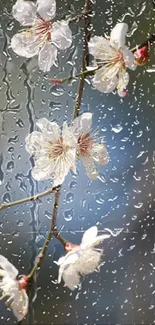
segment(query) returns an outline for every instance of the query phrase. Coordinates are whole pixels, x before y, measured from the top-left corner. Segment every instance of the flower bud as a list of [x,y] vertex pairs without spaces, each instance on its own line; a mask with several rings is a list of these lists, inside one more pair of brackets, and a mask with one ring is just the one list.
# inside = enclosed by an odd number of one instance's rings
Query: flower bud
[[21,290],[25,289],[26,290],[29,279],[28,278],[26,275],[23,275],[21,279],[18,281],[19,285],[19,290]]
[[69,242],[68,241],[65,245],[65,251],[68,252],[73,250],[74,248],[79,247],[79,246]]
[[142,66],[148,63],[149,57],[149,49],[148,45],[146,45],[136,51],[134,53],[134,61],[136,65]]

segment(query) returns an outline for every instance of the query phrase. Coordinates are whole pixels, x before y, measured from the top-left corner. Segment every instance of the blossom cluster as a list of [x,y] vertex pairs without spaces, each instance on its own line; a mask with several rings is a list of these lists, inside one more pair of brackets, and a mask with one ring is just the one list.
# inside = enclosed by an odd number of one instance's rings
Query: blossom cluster
[[[37,0],[36,3],[30,1],[18,0],[13,7],[12,13],[15,19],[23,26],[27,27],[26,29],[14,35],[11,41],[11,46],[14,52],[20,56],[28,58],[38,55],[38,64],[40,69],[45,72],[48,72],[56,61],[57,57],[58,49],[65,50],[71,46],[72,42],[72,33],[67,20],[63,20],[54,22],[52,21],[56,13],[56,0]],[[127,72],[127,68],[135,70],[137,65],[145,64],[148,59],[148,51],[147,46],[142,53],[138,50],[134,53],[125,45],[126,41],[126,36],[128,29],[128,25],[125,23],[118,23],[111,32],[110,38],[108,39],[102,36],[93,36],[88,43],[89,52],[94,58],[94,63],[93,67],[94,71],[94,76],[92,81],[95,88],[101,92],[106,93],[110,93],[116,88],[119,96],[124,97],[127,93],[126,88],[129,82],[129,73]]]
[[35,166],[32,171],[32,175],[37,181],[48,179],[53,176],[54,181],[53,186],[57,186],[62,184],[70,169],[76,174],[76,159],[80,159],[84,164],[88,177],[92,179],[96,179],[98,175],[98,171],[95,164],[103,165],[109,162],[109,156],[106,147],[104,143],[100,143],[96,133],[91,132],[92,124],[92,113],[86,112],[73,120],[72,124],[68,127],[67,123],[64,121],[62,131],[56,122],[51,122],[44,118],[37,121],[36,125],[39,127],[40,131],[34,131],[26,137],[26,149],[34,158],[35,162]]
[[[97,236],[98,230],[96,226],[95,226],[88,229],[84,234],[80,245],[76,245],[72,243],[68,243],[64,246],[67,253],[64,257],[62,257],[55,263],[59,266],[59,270],[58,283],[60,283],[62,276],[66,285],[70,290],[74,290],[80,282],[80,275],[84,276],[93,272],[99,267],[101,260],[103,249],[95,248],[95,247],[105,240],[115,235],[109,228],[104,230],[110,233]],[[27,293],[27,290],[29,279],[26,275],[22,276],[20,280],[17,279],[18,271],[4,256],[0,255],[0,276],[3,280],[0,280],[0,290],[2,291],[2,295],[1,299],[8,297],[6,303],[12,310],[16,318],[20,321],[25,317],[28,311],[28,307],[29,301]]]

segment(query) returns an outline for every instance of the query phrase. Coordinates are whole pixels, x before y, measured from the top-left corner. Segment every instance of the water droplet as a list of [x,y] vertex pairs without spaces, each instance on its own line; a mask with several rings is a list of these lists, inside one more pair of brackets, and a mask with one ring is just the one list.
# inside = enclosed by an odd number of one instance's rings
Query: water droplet
[[8,171],[12,171],[14,167],[14,162],[13,161],[9,161],[7,164],[7,169]]
[[123,129],[123,128],[120,121],[117,119],[113,119],[110,123],[110,124],[112,128],[111,130],[115,133],[118,133],[122,131]]
[[72,189],[76,187],[77,186],[77,182],[73,181],[71,181],[69,185],[70,188]]
[[140,209],[143,205],[144,204],[139,202],[138,204],[134,205],[134,207],[139,209],[139,207]]
[[8,203],[11,202],[10,194],[9,193],[5,193],[3,196],[3,201],[4,203]]
[[70,210],[66,210],[64,213],[64,217],[65,221],[71,221],[73,217],[74,213],[74,210],[72,209],[68,209]]
[[25,224],[24,223],[22,220],[18,220],[17,222],[17,226],[20,227],[21,227]]
[[66,194],[66,198],[65,199],[67,203],[69,203],[73,202],[74,196],[74,194],[70,192]]

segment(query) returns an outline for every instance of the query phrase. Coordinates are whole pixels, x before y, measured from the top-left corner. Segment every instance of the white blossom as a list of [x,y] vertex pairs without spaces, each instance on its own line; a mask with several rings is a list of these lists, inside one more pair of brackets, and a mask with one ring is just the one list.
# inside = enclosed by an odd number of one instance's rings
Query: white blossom
[[72,133],[73,133],[77,140],[77,155],[81,160],[83,163],[86,170],[87,176],[92,179],[96,179],[98,175],[98,171],[96,167],[95,166],[95,162],[99,165],[104,165],[108,163],[109,159],[109,157],[105,144],[101,143],[99,143],[99,140],[97,136],[97,132],[96,134],[91,133],[92,123],[92,114],[88,112],[86,112],[81,115],[75,119],[74,119],[70,128]]
[[0,284],[0,288],[2,295],[0,298],[0,300],[8,296],[6,303],[7,306],[11,307],[12,310],[16,318],[20,321],[25,317],[28,311],[28,298],[25,288],[26,290],[27,282],[28,280],[26,276],[23,276],[18,282],[17,279],[18,271],[4,256],[0,255],[0,278],[1,276]]
[[93,78],[93,84],[95,88],[104,93],[111,93],[116,87],[119,96],[124,97],[126,94],[126,88],[128,84],[129,80],[129,75],[126,69],[128,68],[135,71],[136,66],[134,63],[134,54],[129,50],[125,44],[125,37],[129,26],[125,23],[118,23],[111,32],[110,39],[107,39],[101,36],[95,36],[90,39],[89,46],[89,51],[94,57],[96,64],[103,66],[97,70]]
[[95,246],[100,244],[101,242],[110,237],[113,233],[109,228],[105,229],[110,233],[97,236],[98,230],[96,226],[95,226],[88,229],[84,234],[82,238],[81,244],[79,246],[69,243],[65,247],[68,252],[65,256],[60,258],[56,263],[59,267],[58,283],[60,283],[62,277],[66,285],[70,290],[74,290],[77,286],[80,281],[80,276],[84,276],[95,271],[95,269],[99,266],[103,251],[104,250],[95,248]]
[[13,7],[12,12],[15,19],[19,21],[22,26],[30,26],[30,27],[14,35],[11,41],[11,46],[14,52],[20,56],[28,58],[38,55],[38,64],[40,69],[45,72],[50,70],[50,69],[55,62],[57,57],[57,49],[64,50],[71,46],[72,40],[72,34],[67,21],[63,20],[52,23],[51,19],[55,18],[56,10],[56,0],[37,0],[36,3],[30,1],[18,0]]
[[65,121],[63,125],[62,132],[57,123],[48,121],[46,118],[41,118],[36,124],[40,129],[42,131],[34,131],[26,137],[26,150],[32,155],[34,155],[35,166],[32,170],[32,176],[37,180],[43,180],[48,179],[53,176],[54,180],[54,186],[62,184],[64,180],[70,169],[76,172],[76,167],[75,163],[76,159],[76,139],[70,130]]

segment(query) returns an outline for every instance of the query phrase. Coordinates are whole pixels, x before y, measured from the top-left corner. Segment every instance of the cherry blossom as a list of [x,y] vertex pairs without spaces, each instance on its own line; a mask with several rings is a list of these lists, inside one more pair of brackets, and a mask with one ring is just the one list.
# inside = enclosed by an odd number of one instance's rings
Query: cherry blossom
[[95,168],[95,164],[96,162],[99,166],[107,164],[109,160],[109,156],[106,147],[104,143],[99,143],[99,138],[98,140],[97,134],[91,132],[92,124],[92,114],[88,112],[86,112],[81,115],[75,119],[74,119],[70,128],[72,133],[73,133],[77,140],[77,154],[78,158],[82,161],[85,167],[86,171],[88,177],[92,179],[96,179],[98,175],[98,171],[96,167]]
[[0,281],[0,289],[2,293],[0,300],[8,296],[6,303],[12,310],[16,318],[20,321],[25,317],[28,311],[28,297],[26,291],[27,284],[29,279],[25,276],[24,276],[18,281],[17,279],[18,271],[4,256],[0,255],[0,277],[2,278]]
[[64,180],[70,169],[74,172],[76,172],[76,167],[75,163],[76,159],[76,139],[70,130],[65,121],[63,125],[62,132],[57,123],[48,121],[46,118],[42,118],[35,123],[40,129],[42,131],[34,131],[26,137],[26,149],[30,154],[34,156],[35,166],[32,170],[32,175],[34,179],[38,180],[43,180],[48,179],[53,176],[54,180],[54,186],[62,184]]
[[107,228],[106,230],[110,233],[97,236],[98,230],[96,226],[94,226],[85,231],[80,245],[75,245],[71,243],[66,244],[66,248],[67,254],[63,257],[62,257],[55,263],[59,266],[59,270],[58,283],[60,283],[62,277],[67,287],[71,290],[74,290],[80,282],[80,276],[84,276],[95,271],[95,270],[99,265],[102,257],[103,249],[94,248],[106,239],[111,237],[111,234],[115,236],[111,230]]
[[13,7],[12,12],[13,15],[16,20],[19,21],[22,26],[30,26],[30,27],[14,35],[11,41],[11,46],[14,52],[20,56],[28,58],[38,55],[38,64],[40,69],[45,72],[50,71],[50,69],[55,62],[56,61],[58,49],[63,50],[67,49],[71,45],[72,41],[72,34],[67,21],[63,20],[52,23],[51,19],[55,18],[56,10],[56,4],[55,0],[39,0],[35,3],[30,1],[18,0]]
[[126,94],[126,88],[129,82],[129,75],[127,69],[135,70],[136,66],[134,63],[134,54],[129,50],[125,44],[125,37],[129,26],[125,23],[118,23],[111,32],[110,39],[107,39],[101,36],[95,36],[91,38],[89,44],[88,42],[90,54],[94,56],[94,59],[97,65],[101,66],[95,73],[93,80],[93,84],[95,88],[104,93],[111,93],[116,87],[119,96],[124,97]]

